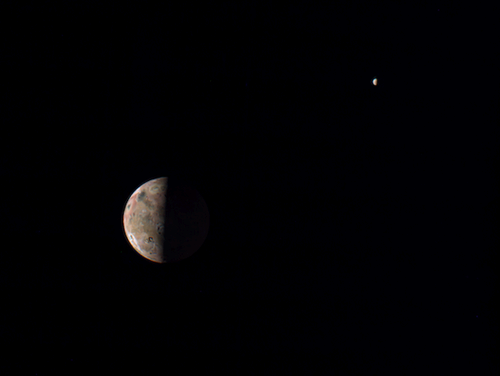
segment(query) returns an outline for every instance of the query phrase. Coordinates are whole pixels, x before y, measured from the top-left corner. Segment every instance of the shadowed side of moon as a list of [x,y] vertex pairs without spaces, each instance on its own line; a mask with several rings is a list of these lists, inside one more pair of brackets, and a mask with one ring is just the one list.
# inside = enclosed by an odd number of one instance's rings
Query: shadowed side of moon
[[123,223],[126,237],[131,245],[140,255],[154,262],[162,263],[179,261],[192,255],[199,249],[208,235],[209,223],[209,214],[207,205],[201,196],[196,190],[184,183],[163,177],[146,182],[140,186],[130,197],[125,207],[123,218]]

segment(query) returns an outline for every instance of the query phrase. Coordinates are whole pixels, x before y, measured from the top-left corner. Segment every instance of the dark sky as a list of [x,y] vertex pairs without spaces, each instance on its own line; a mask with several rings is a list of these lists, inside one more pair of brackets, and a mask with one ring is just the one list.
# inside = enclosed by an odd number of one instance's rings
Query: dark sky
[[[203,374],[225,371],[233,375],[317,374],[322,375],[452,373],[493,375],[493,350],[498,332],[492,301],[497,278],[492,264],[495,241],[493,219],[498,197],[498,175],[493,173],[498,143],[490,115],[499,105],[498,94],[482,96],[498,77],[489,75],[495,56],[487,37],[494,34],[487,14],[462,22],[463,9],[436,2],[423,2],[412,8],[376,3],[335,2],[329,5],[245,1],[174,5],[125,1],[113,6],[91,1],[53,5],[4,1],[8,24],[1,36],[0,54],[4,68],[0,107],[3,128],[0,171],[3,200],[0,226],[4,240],[0,259],[0,344],[13,353],[0,362],[0,374],[47,375],[60,371],[75,376],[104,367],[114,374],[132,369],[143,374]],[[190,183],[204,198],[211,214],[207,240],[196,254],[179,264],[157,265],[142,258],[126,243],[121,222],[124,205],[137,186],[159,176],[176,176]]]

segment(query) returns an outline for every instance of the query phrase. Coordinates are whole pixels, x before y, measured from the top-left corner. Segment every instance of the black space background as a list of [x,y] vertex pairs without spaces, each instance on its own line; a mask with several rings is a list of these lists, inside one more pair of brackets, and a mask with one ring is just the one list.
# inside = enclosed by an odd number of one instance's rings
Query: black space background
[[[320,6],[307,2],[243,1],[177,5],[124,1],[112,6],[95,1],[38,4],[34,2],[3,1],[0,55],[4,69],[0,105],[2,123],[0,165],[1,190],[0,331],[1,375],[98,374],[210,374],[216,371],[233,375],[492,374],[498,327],[492,307],[495,282],[493,209],[498,201],[498,175],[493,173],[499,143],[490,114],[498,108],[498,92],[483,96],[495,86],[492,10],[475,17],[470,10],[437,2],[420,2],[416,7],[374,3],[334,2]],[[138,256],[126,242],[121,225],[122,210],[130,194],[145,181],[160,176],[177,176],[191,183],[203,196],[210,210],[210,234],[199,251],[189,259],[173,265],[156,265]],[[370,85],[376,75],[380,85]]]

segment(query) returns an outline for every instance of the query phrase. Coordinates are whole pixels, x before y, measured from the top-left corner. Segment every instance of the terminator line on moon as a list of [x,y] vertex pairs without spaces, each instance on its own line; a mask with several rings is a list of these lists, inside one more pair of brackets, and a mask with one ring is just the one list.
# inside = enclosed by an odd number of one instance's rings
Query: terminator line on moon
[[126,237],[133,248],[142,256],[154,262],[161,263],[180,261],[190,256],[200,248],[208,234],[209,222],[209,213],[205,202],[196,190],[184,184],[173,184],[166,176],[148,181],[135,190],[126,204],[123,216],[123,224]]

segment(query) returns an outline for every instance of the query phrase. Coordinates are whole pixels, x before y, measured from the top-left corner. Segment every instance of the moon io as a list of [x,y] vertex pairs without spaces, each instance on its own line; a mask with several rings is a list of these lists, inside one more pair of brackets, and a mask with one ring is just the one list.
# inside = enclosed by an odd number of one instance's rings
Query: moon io
[[142,256],[151,261],[159,263],[176,262],[191,256],[200,248],[208,235],[209,223],[209,214],[207,206],[204,200],[196,190],[186,184],[167,177],[160,177],[149,181],[143,184],[135,190],[126,203],[123,215],[123,224],[125,235],[131,246]]

